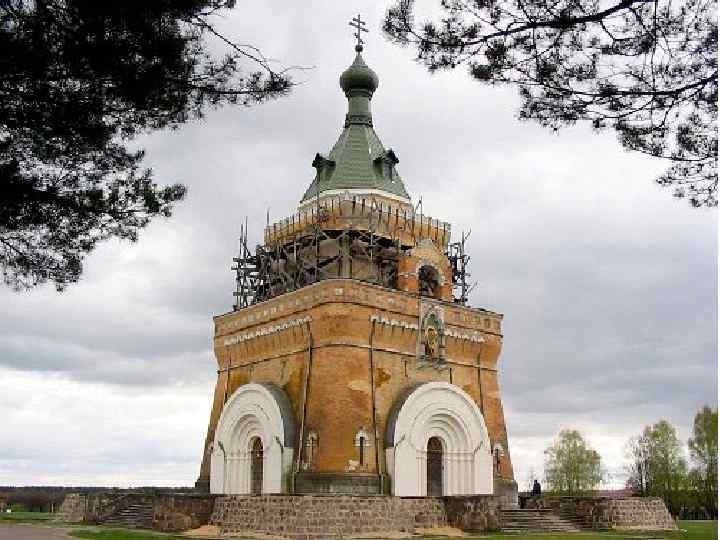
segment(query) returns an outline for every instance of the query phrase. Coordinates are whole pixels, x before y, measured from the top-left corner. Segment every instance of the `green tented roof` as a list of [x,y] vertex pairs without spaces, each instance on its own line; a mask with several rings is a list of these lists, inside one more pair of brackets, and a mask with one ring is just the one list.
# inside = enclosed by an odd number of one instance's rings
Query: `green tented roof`
[[305,202],[326,191],[333,190],[368,189],[384,191],[389,194],[410,199],[401,178],[396,171],[397,158],[391,149],[386,150],[373,129],[370,111],[370,100],[378,84],[377,76],[365,63],[360,53],[360,48],[354,62],[341,76],[340,83],[349,101],[349,110],[343,131],[328,156],[317,155],[312,165],[317,169],[315,178],[303,196],[301,203]]
[[372,127],[360,124],[351,124],[346,126],[332,150],[318,170],[315,178],[303,196],[302,203],[316,196],[319,184],[320,193],[328,190],[371,189],[384,191],[396,196],[410,198],[390,156],[394,156],[391,150],[387,153]]

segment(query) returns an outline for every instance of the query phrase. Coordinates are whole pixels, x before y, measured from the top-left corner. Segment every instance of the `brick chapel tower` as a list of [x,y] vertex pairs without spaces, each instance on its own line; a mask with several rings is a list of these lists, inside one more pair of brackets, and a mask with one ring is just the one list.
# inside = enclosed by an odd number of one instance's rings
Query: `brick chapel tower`
[[511,502],[517,498],[498,380],[502,314],[467,306],[464,241],[451,243],[449,224],[417,212],[397,170],[398,156],[383,145],[374,129],[370,104],[380,80],[362,59],[360,42],[354,62],[339,78],[349,105],[341,135],[328,155],[317,154],[311,164],[317,171],[295,214],[265,228],[264,243],[251,252],[245,243],[237,260],[238,286],[236,309],[215,317],[214,349],[219,367],[198,486],[214,493],[351,493],[429,496],[496,493]]

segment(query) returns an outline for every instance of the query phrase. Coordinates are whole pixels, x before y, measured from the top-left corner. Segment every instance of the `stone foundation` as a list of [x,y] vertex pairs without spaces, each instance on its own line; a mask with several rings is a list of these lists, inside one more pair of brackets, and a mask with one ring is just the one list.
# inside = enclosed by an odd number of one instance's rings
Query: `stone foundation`
[[518,490],[517,483],[513,480],[496,477],[494,479],[494,484],[493,493],[502,508],[518,508]]
[[474,496],[448,497],[443,499],[445,506],[445,512],[447,521],[450,526],[466,531],[481,532],[495,530],[501,528],[501,518],[500,509],[502,505],[502,500],[495,496],[481,495]]
[[265,496],[226,496],[217,498],[211,523],[221,528],[224,533],[249,532],[276,535],[294,539],[317,538],[327,538],[389,532],[411,532],[415,530],[448,526],[464,526],[470,529],[482,531],[499,528],[498,504],[492,496],[478,496],[431,498],[404,498],[385,496],[297,496],[269,495]]
[[[95,523],[100,522],[126,506],[139,503],[153,504],[153,529],[169,532],[193,529],[209,523],[216,525],[225,533],[249,532],[275,535],[293,539],[320,538],[396,532],[403,532],[447,526],[478,532],[496,530],[502,527],[501,509],[508,503],[503,494],[428,498],[405,498],[377,495],[258,495],[213,496],[194,493],[159,493],[118,491],[68,494],[58,512],[64,521]],[[662,530],[678,528],[660,498],[553,497],[545,496],[524,501],[526,507],[553,509],[557,512],[570,511],[582,519],[588,528]]]

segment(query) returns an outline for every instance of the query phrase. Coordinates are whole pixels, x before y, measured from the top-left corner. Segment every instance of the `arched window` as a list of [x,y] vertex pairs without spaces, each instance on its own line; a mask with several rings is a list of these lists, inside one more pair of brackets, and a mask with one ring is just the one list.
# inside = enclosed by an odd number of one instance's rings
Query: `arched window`
[[500,475],[500,469],[501,459],[504,455],[504,448],[501,442],[496,442],[493,447],[493,458],[496,473]]
[[426,467],[427,477],[427,496],[436,497],[441,497],[443,494],[443,450],[442,441],[437,437],[432,437],[428,440],[427,447],[427,463]]
[[306,436],[305,469],[313,469],[315,461],[319,444],[318,443],[318,434],[314,430],[310,430]]
[[366,445],[366,441],[365,437],[360,437],[359,442],[359,466],[364,467],[366,463],[365,451]]
[[355,446],[357,447],[358,455],[358,464],[360,468],[368,467],[368,449],[370,445],[369,440],[370,440],[369,435],[365,431],[363,427],[357,433],[355,437]]
[[263,482],[264,455],[262,442],[259,437],[255,437],[252,442],[251,453],[251,494],[262,494]]
[[440,290],[440,276],[437,270],[433,266],[425,265],[418,270],[418,282],[419,292],[421,295],[435,298],[439,298]]

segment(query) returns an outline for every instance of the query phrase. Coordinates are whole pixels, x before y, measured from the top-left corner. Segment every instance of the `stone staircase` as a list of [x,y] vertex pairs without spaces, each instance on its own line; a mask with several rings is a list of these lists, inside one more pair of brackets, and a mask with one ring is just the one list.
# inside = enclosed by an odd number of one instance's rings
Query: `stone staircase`
[[519,533],[530,532],[576,532],[582,530],[584,527],[583,521],[569,510],[563,509],[556,511],[549,509],[503,509],[501,512],[501,523],[503,532],[515,532]]
[[107,526],[127,528],[152,528],[154,515],[153,504],[150,502],[131,502],[118,510],[106,518],[102,520],[102,524]]

